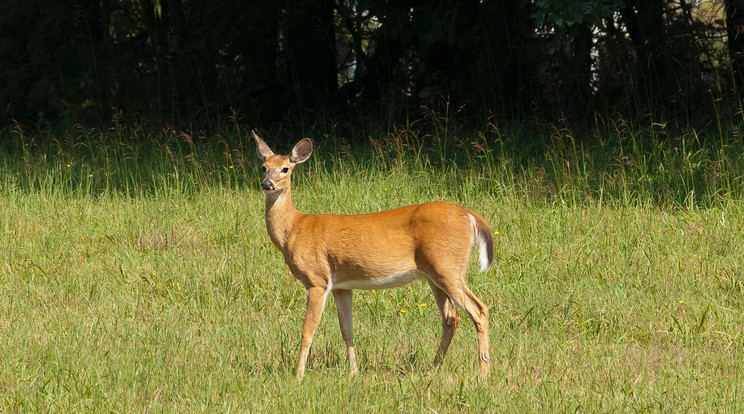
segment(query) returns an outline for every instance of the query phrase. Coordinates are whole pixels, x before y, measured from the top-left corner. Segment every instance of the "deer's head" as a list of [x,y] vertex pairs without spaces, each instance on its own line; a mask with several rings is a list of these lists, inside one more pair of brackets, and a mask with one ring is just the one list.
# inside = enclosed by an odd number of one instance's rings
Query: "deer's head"
[[266,193],[279,193],[290,187],[291,183],[291,174],[295,166],[305,161],[309,158],[313,151],[312,142],[309,138],[304,138],[296,144],[289,155],[281,155],[275,154],[263,140],[253,131],[253,137],[256,142],[258,155],[264,162],[261,167],[263,174],[261,186]]

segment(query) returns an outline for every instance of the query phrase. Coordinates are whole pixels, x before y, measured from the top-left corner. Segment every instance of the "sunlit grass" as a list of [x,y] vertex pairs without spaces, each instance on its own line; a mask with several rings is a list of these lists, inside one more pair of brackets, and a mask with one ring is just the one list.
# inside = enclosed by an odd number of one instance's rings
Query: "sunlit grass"
[[[359,213],[444,198],[476,210],[489,220],[496,234],[496,264],[485,274],[469,271],[470,288],[491,308],[492,374],[485,382],[477,379],[475,330],[465,318],[440,371],[430,371],[440,332],[439,312],[425,283],[392,290],[354,292],[354,332],[361,375],[350,381],[333,301],[327,306],[314,343],[304,382],[291,379],[298,354],[300,326],[305,306],[303,286],[291,278],[281,256],[266,235],[253,145],[236,132],[213,137],[201,133],[83,130],[79,128],[51,137],[8,131],[0,163],[0,405],[4,411],[336,412],[341,411],[451,412],[618,411],[742,411],[744,334],[743,269],[742,146],[731,143],[694,142],[684,148],[680,136],[648,143],[643,130],[598,134],[595,140],[579,140],[566,130],[539,137],[547,144],[545,152],[515,146],[521,129],[468,134],[452,126],[437,137],[402,131],[380,137],[364,149],[321,144],[309,163],[298,167],[294,185],[296,206],[305,212]],[[275,144],[277,151],[287,151],[293,142]],[[435,145],[435,139],[452,139],[445,145]]]

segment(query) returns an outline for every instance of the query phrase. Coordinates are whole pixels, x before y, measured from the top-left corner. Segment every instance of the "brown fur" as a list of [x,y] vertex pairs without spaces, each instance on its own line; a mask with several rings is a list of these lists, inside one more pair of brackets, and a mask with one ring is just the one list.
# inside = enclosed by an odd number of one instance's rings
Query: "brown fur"
[[474,322],[478,336],[480,374],[485,377],[489,371],[488,308],[466,287],[465,274],[473,245],[477,242],[486,252],[487,262],[482,264],[483,271],[493,262],[493,236],[489,225],[481,216],[463,207],[447,202],[432,202],[361,215],[308,215],[298,212],[292,201],[291,174],[296,165],[307,160],[312,152],[312,143],[308,138],[300,141],[289,156],[275,155],[260,137],[254,134],[259,155],[263,160],[264,175],[262,186],[266,192],[266,223],[270,238],[282,253],[291,273],[306,287],[307,297],[306,312],[302,330],[301,351],[296,374],[298,380],[303,377],[310,346],[329,293],[333,293],[352,375],[358,372],[352,338],[351,289],[362,289],[395,287],[416,279],[427,279],[442,315],[443,334],[434,362],[437,367],[441,364],[460,320],[456,307],[462,308]]

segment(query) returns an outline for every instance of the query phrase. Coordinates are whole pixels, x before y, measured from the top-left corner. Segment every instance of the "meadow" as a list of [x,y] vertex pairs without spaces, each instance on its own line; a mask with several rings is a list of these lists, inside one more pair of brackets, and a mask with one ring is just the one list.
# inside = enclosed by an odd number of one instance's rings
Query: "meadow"
[[[293,279],[265,230],[257,159],[248,131],[231,127],[217,133],[116,126],[103,130],[76,126],[30,132],[17,125],[0,130],[0,408],[9,412],[606,412],[741,412],[744,408],[744,150],[738,124],[677,131],[662,125],[613,123],[580,133],[560,126],[493,125],[478,129],[441,124],[423,131],[413,127],[392,128],[353,144],[332,132],[307,131],[319,145],[310,160],[295,170],[293,191],[297,208],[306,213],[362,213],[438,199],[454,201],[482,214],[495,230],[496,260],[487,273],[476,272],[475,254],[467,282],[491,310],[491,376],[482,381],[477,374],[475,329],[464,319],[440,371],[430,369],[441,331],[438,309],[426,284],[416,282],[401,289],[354,292],[354,336],[361,374],[350,380],[333,300],[329,300],[313,345],[304,381],[293,380],[305,303],[304,288]],[[276,151],[286,153],[300,137],[267,135],[263,136]]]

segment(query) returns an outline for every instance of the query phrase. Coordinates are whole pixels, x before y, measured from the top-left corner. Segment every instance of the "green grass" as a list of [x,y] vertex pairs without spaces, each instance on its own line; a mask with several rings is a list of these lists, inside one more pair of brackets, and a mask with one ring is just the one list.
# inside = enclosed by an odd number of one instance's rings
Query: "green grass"
[[440,371],[430,370],[440,333],[439,315],[427,285],[418,282],[396,290],[354,292],[354,332],[361,374],[350,381],[332,299],[325,309],[303,382],[293,381],[305,295],[266,234],[254,150],[246,135],[229,132],[219,135],[131,129],[44,131],[28,136],[19,128],[4,132],[0,163],[0,407],[4,411],[336,412],[341,411],[464,412],[647,411],[740,412],[744,407],[744,268],[743,148],[733,128],[722,141],[698,132],[659,134],[658,127],[599,129],[587,140],[559,128],[535,128],[544,149],[518,147],[520,134],[533,133],[527,125],[469,133],[450,125],[447,133],[425,135],[409,129],[381,135],[362,149],[327,140],[293,178],[295,202],[303,212],[365,212],[436,199],[449,199],[482,213],[496,230],[496,261],[488,273],[476,273],[474,259],[468,279],[472,290],[491,308],[492,374],[484,382],[477,377],[475,329],[464,319]]

